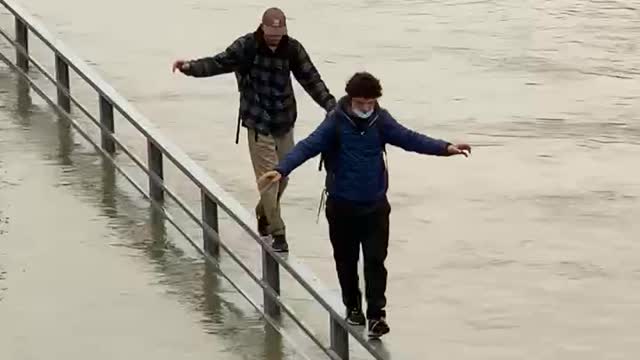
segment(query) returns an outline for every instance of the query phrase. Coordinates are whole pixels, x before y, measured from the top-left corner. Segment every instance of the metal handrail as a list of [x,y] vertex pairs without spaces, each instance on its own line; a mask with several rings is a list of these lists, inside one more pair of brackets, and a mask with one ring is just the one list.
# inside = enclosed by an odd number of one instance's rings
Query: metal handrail
[[[177,230],[210,264],[214,266],[225,279],[264,317],[271,326],[293,343],[295,342],[283,332],[275,320],[268,314],[241,288],[228,277],[222,270],[212,254],[202,250],[191,237],[178,224],[166,211],[162,204],[149,195],[116,162],[114,158],[110,156],[107,151],[96,144],[75,120],[60,106],[47,97],[46,93],[18,66],[12,63],[0,52],[0,58],[22,76],[35,91],[61,116],[67,121],[105,158],[109,161],[120,174],[137,190],[149,200],[153,208],[159,211]],[[278,298],[278,294],[266,284],[255,276],[247,266],[241,261],[237,255],[224,244],[220,243],[233,260],[246,272],[251,279],[263,289],[272,300],[282,307],[285,311],[318,346],[333,359],[339,359],[321,344],[317,338],[305,324],[301,322],[289,306],[285,304]],[[178,205],[193,219],[202,227],[206,227],[210,235],[217,238],[218,234],[196,217],[180,198],[170,192],[164,185],[159,185],[168,192]],[[143,166],[141,161],[123,146],[124,152],[142,169],[151,176],[157,176]],[[29,56],[29,61],[34,64],[49,80],[51,75],[46,72],[39,63]],[[86,114],[86,110],[82,105],[78,107],[94,122],[98,121],[90,114]],[[6,33],[0,29],[0,35],[7,38]],[[119,146],[119,141],[115,136],[110,135]],[[78,102],[67,93],[73,103]]]
[[[286,259],[277,254],[255,231],[248,211],[219,186],[205,171],[162,134],[136,109],[81,59],[70,50],[59,40],[52,36],[40,22],[25,11],[13,0],[0,0],[1,4],[14,15],[16,26],[16,37],[15,41],[0,30],[1,34],[16,48],[16,65],[10,63],[57,112],[66,119],[104,156],[109,159],[136,189],[144,194],[208,261],[216,263],[213,257],[221,247],[263,290],[264,304],[262,309],[238,287],[234,286],[274,327],[278,328],[273,319],[283,309],[305,333],[332,359],[349,359],[348,338],[349,334],[376,359],[385,359],[364,337],[362,333],[348,325],[338,310],[341,306],[337,298],[328,292],[317,277],[305,266],[290,255]],[[286,270],[330,315],[330,348],[326,348],[318,338],[280,298],[279,266]],[[259,279],[218,236],[218,205],[255,241],[262,247],[263,280]],[[197,216],[174,193],[163,184],[163,160],[164,156],[172,163],[201,190],[203,213],[201,218]],[[114,135],[113,108],[117,111],[146,138],[148,145],[149,168],[145,167],[141,160],[134,156]],[[162,204],[166,192],[203,230],[205,252],[200,249],[166,212]],[[100,102],[100,117],[99,121],[71,96],[69,89],[69,67],[99,94]],[[46,72],[28,53],[28,33],[35,34],[56,56],[56,79]],[[118,166],[110,155],[115,152],[116,144],[149,176],[149,196]],[[101,130],[102,146],[97,145],[68,115],[72,103]],[[56,86],[58,99],[57,105],[29,78],[27,71],[30,62]]]

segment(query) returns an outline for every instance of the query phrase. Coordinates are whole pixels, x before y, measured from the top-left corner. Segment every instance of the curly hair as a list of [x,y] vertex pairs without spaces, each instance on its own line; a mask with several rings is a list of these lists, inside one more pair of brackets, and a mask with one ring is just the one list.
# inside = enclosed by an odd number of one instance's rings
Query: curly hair
[[348,96],[352,98],[359,98],[376,99],[382,96],[382,88],[379,80],[371,74],[367,72],[357,72],[347,81],[345,89]]

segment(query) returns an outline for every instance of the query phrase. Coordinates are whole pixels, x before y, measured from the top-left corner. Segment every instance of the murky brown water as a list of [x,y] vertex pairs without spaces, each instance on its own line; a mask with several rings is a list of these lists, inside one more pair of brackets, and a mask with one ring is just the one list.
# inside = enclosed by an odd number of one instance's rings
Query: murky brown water
[[[640,293],[637,238],[640,234],[640,171],[637,164],[640,153],[640,49],[640,1],[569,1],[538,2],[488,1],[466,2],[442,1],[276,2],[290,14],[290,32],[304,43],[333,91],[339,95],[349,74],[364,68],[376,73],[384,82],[384,104],[405,124],[435,136],[474,143],[473,158],[439,159],[425,158],[395,150],[390,151],[392,219],[392,240],[390,249],[389,320],[393,331],[384,341],[393,358],[526,359],[631,359],[640,349],[637,337]],[[169,73],[173,58],[208,55],[224,48],[236,36],[252,30],[266,4],[194,0],[178,2],[128,1],[29,0],[24,4],[96,69],[249,209],[257,198],[244,138],[239,146],[233,143],[238,99],[233,75],[203,80],[189,79]],[[322,178],[313,160],[297,171],[284,201],[293,254],[302,257],[328,285],[336,287],[325,222],[315,223]],[[321,111],[297,87],[301,114],[296,137],[303,137],[320,121]],[[175,183],[189,200],[196,201],[198,196],[176,178]],[[132,141],[139,139],[122,126],[119,132]],[[182,279],[194,279],[188,267],[181,268]]]

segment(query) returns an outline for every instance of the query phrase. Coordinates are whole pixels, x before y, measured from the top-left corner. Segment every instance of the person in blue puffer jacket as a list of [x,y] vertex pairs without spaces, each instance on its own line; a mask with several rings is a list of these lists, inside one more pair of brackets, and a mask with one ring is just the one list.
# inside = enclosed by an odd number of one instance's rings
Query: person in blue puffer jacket
[[384,154],[386,144],[395,145],[407,151],[436,156],[469,155],[471,148],[468,144],[452,144],[442,140],[434,139],[406,128],[397,122],[390,113],[377,103],[382,94],[382,88],[378,79],[366,72],[359,72],[352,76],[345,88],[347,95],[340,99],[335,109],[328,113],[324,121],[306,138],[298,143],[273,170],[263,175],[257,182],[261,191],[290,175],[292,171],[309,159],[321,154],[325,164],[326,174],[325,186],[327,195],[326,212],[336,268],[346,312],[346,321],[353,325],[366,325],[362,308],[357,266],[361,244],[363,249],[368,328],[370,337],[377,338],[389,332],[389,327],[385,319],[387,271],[384,264],[388,246],[390,205],[387,200],[388,177]]

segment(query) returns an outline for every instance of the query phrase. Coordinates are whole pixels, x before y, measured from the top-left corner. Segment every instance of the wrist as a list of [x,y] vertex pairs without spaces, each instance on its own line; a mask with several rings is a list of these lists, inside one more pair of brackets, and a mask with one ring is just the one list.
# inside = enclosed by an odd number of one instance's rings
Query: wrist
[[445,143],[445,148],[444,155],[450,155],[450,147],[454,146],[453,145],[452,143],[446,142]]
[[190,72],[193,68],[193,65],[194,61],[192,60],[186,60],[183,64],[181,68],[182,71],[186,73]]

